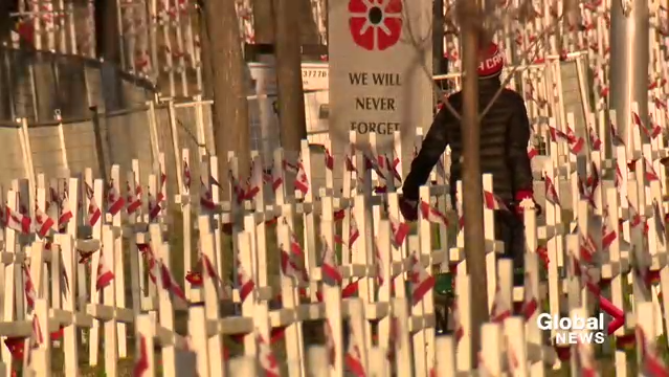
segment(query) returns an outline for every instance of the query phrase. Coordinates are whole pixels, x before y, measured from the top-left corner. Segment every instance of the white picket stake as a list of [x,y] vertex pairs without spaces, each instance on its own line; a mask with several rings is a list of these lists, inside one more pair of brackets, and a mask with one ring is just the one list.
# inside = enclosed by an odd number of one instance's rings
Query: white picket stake
[[[103,306],[108,307],[115,308],[117,299],[116,291],[119,285],[114,282],[119,279],[122,279],[123,275],[118,273],[118,265],[115,260],[116,257],[114,241],[114,232],[111,224],[104,224],[102,232],[103,240],[101,249],[103,262],[111,271],[114,276],[113,282],[101,289],[103,297]],[[118,341],[119,336],[116,315],[112,313],[112,318],[104,321],[104,348],[105,370],[106,375],[110,377],[116,377],[118,374],[117,364],[119,356]],[[122,295],[125,291],[120,291]]]
[[[180,204],[182,216],[183,236],[184,268],[185,272],[191,271],[192,262],[192,229],[193,231],[192,216],[191,189],[193,182],[193,172],[190,157],[190,151],[185,147],[181,152],[181,168],[178,182],[180,182],[178,195],[174,197],[175,204]],[[184,281],[186,298],[190,300],[192,287]]]
[[310,376],[315,377],[330,377],[330,368],[328,363],[323,361],[328,359],[328,351],[326,347],[322,346],[314,345],[309,347],[307,351],[307,360]]
[[[599,372],[596,372],[595,357],[592,343],[581,341],[579,337],[579,342],[575,345],[572,346],[571,369],[572,375],[586,375],[599,376]],[[570,313],[571,320],[573,321],[577,318],[588,318],[588,310],[585,308],[573,308]],[[578,336],[584,336],[589,333],[589,329],[577,329]]]
[[[610,262],[611,278],[611,296],[613,305],[619,308],[624,308],[624,302],[622,278],[622,272],[627,268],[627,261],[622,259],[620,248],[622,234],[618,230],[618,193],[615,188],[609,187],[605,193],[605,200],[608,216],[602,219],[603,223],[612,231],[616,233],[616,237],[608,248],[608,253]],[[619,346],[614,355],[615,360],[616,370],[619,375],[625,377],[627,373],[627,355]],[[617,339],[624,335],[627,327],[623,326],[614,333]],[[603,274],[606,274],[607,266],[602,266]]]
[[257,253],[257,258],[258,282],[259,286],[268,286],[267,245],[267,230],[266,221],[269,220],[265,214],[266,205],[265,200],[266,197],[265,186],[263,182],[263,169],[264,163],[261,156],[256,153],[252,153],[252,168],[249,180],[252,189],[257,187],[258,191],[253,200],[255,217],[255,229]]
[[[204,302],[204,315],[206,318],[206,323],[202,323],[205,332],[201,342],[205,343],[200,346],[200,342],[196,339],[197,347],[201,347],[205,353],[208,353],[208,364],[205,368],[213,375],[224,375],[225,369],[221,359],[223,351],[222,339],[219,333],[211,334],[207,331],[207,323],[218,319],[219,313],[219,305],[220,299],[216,285],[221,282],[215,282],[209,277],[205,266],[201,265],[202,271]],[[215,271],[218,271],[217,265],[221,263],[214,246],[214,237],[211,227],[212,218],[206,215],[200,215],[198,218],[198,224],[201,252],[204,257],[208,258],[214,266]],[[198,360],[198,365],[205,361]]]
[[[358,194],[354,199],[354,206],[353,210],[357,225],[360,235],[360,239],[354,244],[352,259],[351,263],[365,266],[373,264],[374,258],[373,236],[374,232],[372,212],[368,200],[368,196]],[[372,279],[365,277],[357,279],[358,293],[358,297],[366,304],[374,302],[374,285]],[[364,321],[364,328],[365,334],[364,339],[370,343],[365,344],[365,348],[371,348],[372,344],[372,327],[370,321]]]
[[[303,249],[305,256],[305,265],[310,269],[317,265],[316,260],[316,227],[314,210],[306,212],[303,217],[304,241]],[[308,191],[304,196],[303,204],[306,207],[314,205],[315,197],[313,183],[313,178],[311,175],[311,157],[310,148],[307,140],[302,140],[300,154],[301,162],[304,167],[309,187]],[[315,302],[315,293],[317,289],[316,283],[312,283],[310,287],[311,302]]]
[[135,350],[136,354],[135,357],[137,361],[135,362],[145,362],[146,369],[145,370],[145,374],[149,376],[155,376],[155,362],[154,341],[156,325],[153,316],[150,314],[143,314],[136,318],[136,322],[137,346]]
[[[388,205],[388,216],[389,220],[397,221],[398,227],[404,224],[408,227],[409,225],[404,223],[399,208],[399,198],[397,193],[388,193],[387,197]],[[390,261],[393,263],[402,263],[408,256],[408,242],[405,237],[404,241],[401,245],[397,246],[391,243],[391,257]],[[393,276],[392,281],[389,281],[393,288],[395,297],[399,298],[403,298],[406,296],[406,292],[404,280],[405,274],[401,274],[397,276]]]
[[326,337],[331,336],[330,340],[334,349],[334,359],[331,364],[330,377],[344,377],[344,351],[342,321],[341,322],[342,314],[341,291],[339,287],[334,287],[324,284],[322,288],[325,305],[325,315]]
[[[510,374],[516,377],[528,377],[531,375],[528,367],[528,354],[527,350],[528,346],[525,331],[526,324],[522,317],[508,317],[503,324],[503,329],[505,341],[506,364]],[[543,368],[536,368],[540,375],[543,375]],[[543,362],[540,358],[539,364]]]
[[[10,322],[21,318],[17,316],[15,309],[18,300],[23,293],[23,289],[16,287],[15,289],[15,284],[22,281],[21,263],[14,263],[19,261],[18,257],[19,251],[17,248],[18,236],[16,231],[10,227],[5,227],[5,253],[9,254],[14,260],[5,263],[4,268],[5,272],[4,277],[4,282],[9,285],[4,293],[3,302],[3,321]],[[6,206],[11,211],[16,211],[18,203],[18,196],[17,192],[13,190],[8,190],[6,197]],[[14,361],[7,347],[2,347],[0,352],[2,352],[2,357],[6,364],[8,370],[12,370]]]
[[[457,348],[456,352],[457,364],[457,372],[467,372],[471,370],[472,366],[472,361],[471,336],[472,332],[471,327],[471,285],[469,277],[463,269],[459,269],[456,278],[456,304],[459,315],[459,327],[462,328],[462,337],[457,343]],[[454,326],[458,326],[457,322]]]
[[38,345],[36,349],[31,350],[31,359],[30,366],[37,376],[49,377],[52,375],[51,360],[51,344],[49,330],[49,304],[47,298],[39,298],[35,300],[35,310],[31,316],[33,323],[37,323],[33,327],[36,334],[34,334]]
[[[210,356],[207,349],[207,332],[206,325],[207,323],[204,306],[200,305],[190,305],[188,312],[188,334],[194,351],[196,355],[197,362],[196,370],[198,376],[210,376],[209,368]],[[193,288],[191,291],[194,296],[202,295],[202,291],[197,288]],[[214,358],[220,359],[218,356]]]
[[[488,208],[484,202],[483,209],[484,231],[484,237],[486,241],[486,260],[487,282],[488,308],[491,310],[494,302],[495,292],[499,285],[498,280],[498,275],[496,270],[497,266],[497,252],[504,252],[503,243],[498,250],[495,240],[495,218],[494,209]],[[493,194],[493,179],[492,174],[484,174],[482,177],[482,188],[485,194]],[[510,298],[510,294],[506,296]],[[493,245],[491,249],[491,244]],[[464,238],[464,230],[463,235]]]
[[[156,279],[159,306],[158,307],[159,323],[156,328],[164,329],[170,334],[174,333],[174,322],[173,297],[174,293],[172,291],[174,287],[164,285],[168,281],[172,278],[167,278],[163,275],[170,272],[170,248],[168,243],[164,243],[162,236],[162,230],[160,224],[153,223],[149,227],[152,248],[155,254],[156,262],[154,268],[154,275]],[[176,351],[174,342],[165,343],[161,341],[162,350],[161,351],[163,370],[163,376],[176,377]]]
[[77,286],[75,283],[79,280],[78,271],[78,256],[75,250],[72,235],[56,234],[54,237],[54,246],[60,249],[62,256],[64,272],[70,282],[68,291],[66,289],[63,299],[63,314],[70,318],[71,322],[64,324],[63,329],[64,370],[66,376],[73,377],[79,375],[79,351],[77,342],[78,328],[76,298],[74,290]]
[[[237,285],[240,288],[242,283],[238,276],[245,276],[246,279],[254,279],[255,277],[251,272],[255,270],[252,261],[252,246],[251,235],[246,230],[237,234],[239,249],[235,250],[235,260],[237,264],[236,273],[238,278]],[[242,289],[236,291],[234,302],[241,302],[241,314],[245,317],[252,317],[258,295],[255,288],[243,301],[240,294]],[[253,356],[259,351],[253,333],[244,335],[244,352],[246,356]]]
[[[206,175],[204,181],[208,188],[210,188],[212,196],[212,202],[217,206],[222,204],[219,187],[212,185],[212,179],[220,185],[226,184],[228,177],[219,177],[218,166],[218,159],[216,156],[212,156],[207,159],[209,163],[205,164],[201,164],[201,174]],[[218,260],[221,260],[223,254],[222,251],[222,236],[220,231],[214,231],[214,246]],[[213,213],[214,223],[213,229],[220,230],[223,225],[223,215],[220,213]],[[232,231],[233,237],[233,247],[236,247],[236,223],[233,223]],[[217,265],[219,276],[223,276],[222,262]],[[208,171],[204,169],[208,167]]]
[[502,374],[503,335],[501,327],[499,324],[491,323],[484,323],[481,328],[481,350],[479,356],[479,375],[498,376]]

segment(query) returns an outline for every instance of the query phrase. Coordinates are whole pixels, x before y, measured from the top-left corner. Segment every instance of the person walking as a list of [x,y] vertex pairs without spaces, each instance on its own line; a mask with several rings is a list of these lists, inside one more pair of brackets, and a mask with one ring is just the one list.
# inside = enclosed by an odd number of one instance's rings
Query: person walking
[[[513,259],[516,273],[521,273],[524,265],[525,241],[521,202],[526,199],[533,200],[533,178],[530,160],[527,151],[530,135],[530,125],[524,100],[516,91],[501,87],[500,75],[504,66],[504,58],[497,44],[491,43],[479,52],[480,60],[477,72],[479,80],[479,104],[481,113],[494,101],[481,120],[480,129],[480,150],[481,172],[493,174],[493,192],[505,205],[509,210],[499,210],[495,212],[495,238],[505,244],[505,256]],[[434,166],[449,145],[451,149],[451,165],[450,178],[451,196],[455,207],[456,182],[462,179],[462,136],[460,120],[444,105],[439,111],[423,141],[420,151],[411,164],[411,170],[404,182],[400,199],[400,210],[407,221],[416,221],[418,212],[419,187],[426,182]],[[463,101],[462,90],[449,96],[447,101],[458,114],[462,113]]]

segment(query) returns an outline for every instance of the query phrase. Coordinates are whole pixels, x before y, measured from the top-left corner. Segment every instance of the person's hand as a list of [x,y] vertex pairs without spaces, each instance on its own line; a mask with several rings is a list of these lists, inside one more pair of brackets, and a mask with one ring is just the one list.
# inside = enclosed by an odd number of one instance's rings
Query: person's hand
[[408,199],[403,196],[400,196],[399,201],[399,208],[402,215],[406,221],[416,221],[418,216],[418,201]]

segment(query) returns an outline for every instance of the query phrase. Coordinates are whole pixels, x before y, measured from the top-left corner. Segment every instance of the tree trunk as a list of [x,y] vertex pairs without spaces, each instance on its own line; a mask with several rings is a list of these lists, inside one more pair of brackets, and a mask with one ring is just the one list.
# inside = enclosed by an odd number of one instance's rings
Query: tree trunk
[[[299,24],[300,38],[300,42],[303,44],[318,44],[321,42],[316,21],[314,18],[313,13],[312,4],[310,0],[292,0],[296,5],[295,9],[300,17],[295,19],[298,26]],[[280,0],[275,0],[276,2]]]
[[120,64],[120,51],[118,23],[117,5],[115,0],[99,0],[95,2],[96,41],[97,51],[98,55],[103,57],[106,61]]
[[[480,1],[462,0],[460,4],[460,15],[463,45],[463,66],[464,70],[463,91],[462,139],[463,150],[463,212],[467,214],[464,219],[465,223],[464,229],[465,249],[468,271],[471,281],[471,287],[481,287],[471,289],[471,339],[472,355],[478,355],[481,345],[480,339],[481,327],[488,319],[488,307],[485,244],[482,237],[483,227],[482,181],[480,163],[480,126],[479,119],[478,79],[477,75],[479,43],[481,8]],[[472,361],[473,365],[477,365],[478,359],[474,356]]]
[[277,62],[276,67],[278,94],[278,105],[281,130],[281,142],[284,149],[289,152],[299,152],[301,140],[306,137],[306,122],[304,110],[304,97],[302,89],[301,60],[301,49],[300,40],[295,36],[293,28],[298,22],[298,0],[274,0],[276,12],[276,52]]
[[[198,12],[199,16],[199,32],[201,48],[200,47],[201,68],[201,72],[203,80],[202,87],[202,94],[205,99],[213,99],[213,73],[210,49],[210,41],[209,32],[207,28],[206,16],[204,8],[200,7]],[[214,113],[215,108],[212,106],[211,113],[212,111],[212,120],[215,116]]]
[[245,65],[242,54],[240,35],[234,0],[212,0],[206,2],[204,10],[206,17],[213,77],[214,113],[212,118],[215,146],[219,167],[218,171],[223,193],[223,200],[229,199],[228,168],[227,153],[233,151],[238,158],[240,178],[245,179],[249,171],[250,149],[247,92],[247,85],[245,85]]
[[275,40],[275,18],[273,0],[254,0],[253,3],[254,29],[256,43],[263,44],[274,44]]

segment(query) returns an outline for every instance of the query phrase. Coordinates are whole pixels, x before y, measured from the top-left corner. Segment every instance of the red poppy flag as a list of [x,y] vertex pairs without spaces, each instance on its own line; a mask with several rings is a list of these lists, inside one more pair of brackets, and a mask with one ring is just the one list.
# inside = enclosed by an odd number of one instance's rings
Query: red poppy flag
[[328,170],[333,171],[334,169],[334,158],[329,149],[326,148],[325,151],[325,166],[326,166]]
[[399,247],[402,245],[408,234],[410,229],[409,225],[407,223],[401,222],[395,218],[391,215],[388,215],[388,217],[390,224],[393,237],[391,238],[392,243],[395,247]]
[[382,171],[382,165],[379,164],[379,158],[374,158],[373,156],[369,156],[365,153],[363,157],[365,165],[365,169],[369,170],[373,170],[377,175],[379,178],[385,180],[385,176]]
[[36,205],[35,212],[36,232],[40,238],[44,238],[49,234],[49,230],[51,230],[55,224],[55,221],[52,219],[37,206]]
[[650,182],[659,180],[659,177],[652,165],[648,159],[644,158],[645,168],[645,178],[647,182]]
[[431,206],[426,201],[421,201],[420,206],[420,210],[422,218],[432,223],[439,224],[446,226],[448,226],[448,221],[446,216],[437,209]]
[[435,280],[433,276],[429,274],[425,268],[422,265],[420,261],[420,257],[416,251],[411,257],[410,263],[409,279],[411,286],[411,299],[414,306],[420,302],[423,298],[435,285]]
[[70,211],[69,198],[67,188],[64,189],[62,198],[61,203],[61,213],[58,219],[58,226],[60,230],[65,230],[69,221],[73,218],[73,214],[71,210]]
[[335,361],[336,352],[336,348],[332,326],[327,318],[324,323],[325,344],[328,356],[328,360],[330,365],[334,365]]
[[96,282],[96,290],[98,291],[108,286],[114,278],[114,274],[108,267],[105,262],[103,254],[101,249],[97,269],[97,274],[98,274]]
[[25,234],[31,234],[31,219],[27,216],[17,212],[13,211],[7,206],[5,206],[6,218],[6,223],[7,227],[16,231],[17,232]]
[[635,112],[631,112],[633,123],[638,127],[641,132],[645,134],[648,138],[653,139],[659,135],[662,131],[661,127],[656,125],[650,130],[643,122],[639,115]]
[[246,298],[252,293],[255,287],[255,283],[249,274],[245,270],[239,261],[237,263],[237,277],[239,288],[239,293],[241,301],[245,302]]
[[28,267],[26,265],[22,265],[22,270],[24,281],[24,293],[27,305],[30,309],[34,309],[34,306],[36,298],[36,292],[35,287],[30,274]]
[[546,175],[544,176],[545,184],[545,194],[546,200],[553,204],[557,206],[560,206],[560,201],[555,187],[551,178]]
[[110,180],[108,187],[107,201],[108,211],[110,214],[115,215],[122,209],[125,204],[124,200],[117,191],[114,186],[114,181]]
[[[401,174],[399,173],[398,169],[401,161],[400,161],[399,157],[396,157],[392,159],[388,156],[385,157],[386,160],[387,168],[391,173],[397,181],[402,182]],[[440,158],[440,161],[442,161],[442,165],[443,167],[443,162]],[[444,172],[445,174],[445,169]]]
[[302,248],[295,234],[292,230],[293,229],[289,229],[290,239],[290,246],[291,252],[295,254],[300,256],[301,259],[304,255]]
[[88,218],[88,222],[90,226],[94,226],[97,222],[101,216],[101,211],[95,200],[94,195],[94,191],[92,187],[86,183],[85,184],[86,194],[88,198],[89,202],[87,212]]
[[600,376],[596,363],[594,355],[592,348],[587,346],[580,342],[577,345],[580,370],[580,375],[583,377],[596,377]]
[[42,331],[41,327],[39,323],[39,320],[36,314],[33,314],[32,325],[32,330],[34,338],[35,344],[36,345],[40,345],[44,343],[44,335]]
[[324,237],[322,239],[323,248],[322,255],[322,264],[321,268],[323,276],[323,282],[330,285],[340,285],[343,279],[338,267],[336,260],[336,257],[334,252]]
[[539,154],[537,150],[532,146],[528,146],[527,151],[528,156],[530,160],[531,160]]
[[231,170],[228,170],[228,177],[232,186],[232,194],[237,204],[241,204],[245,198],[245,189]]
[[593,127],[589,127],[589,139],[590,145],[593,151],[600,151],[601,149],[602,142],[598,135]]
[[614,179],[614,184],[616,188],[616,189],[620,190],[622,187],[623,182],[623,178],[619,165],[616,165],[616,173]]
[[216,208],[216,204],[213,202],[213,198],[212,191],[210,187],[207,187],[202,179],[201,178],[201,186],[200,203],[201,207],[207,210],[213,210]]
[[349,231],[350,235],[349,236],[349,240],[348,244],[351,248],[355,242],[359,237],[360,235],[359,231],[355,217],[351,214],[350,220]]
[[166,198],[165,197],[166,188],[167,180],[167,175],[163,172],[161,170],[160,175],[160,180],[158,189],[157,198],[158,203],[162,203]]
[[202,274],[198,271],[188,271],[184,279],[194,287],[202,287],[203,283],[203,281]]
[[168,290],[171,294],[184,301],[186,301],[186,298],[182,288],[179,285],[169,269],[167,267],[161,260],[160,262],[160,271],[161,281],[163,288]]
[[504,322],[505,319],[510,317],[512,313],[510,308],[506,304],[501,294],[501,290],[497,287],[490,315],[491,322],[500,324]]
[[580,259],[588,263],[593,263],[593,258],[597,251],[597,247],[594,240],[591,235],[583,236],[581,233],[580,238]]
[[301,160],[297,164],[298,171],[297,169],[297,174],[295,180],[295,188],[300,191],[304,195],[308,194],[309,188],[309,181],[305,169]]
[[538,307],[538,304],[536,296],[532,288],[531,282],[530,275],[526,273],[525,276],[524,294],[524,298],[522,306],[522,314],[525,320],[529,320],[537,311]]
[[638,226],[643,222],[643,218],[642,217],[636,209],[629,199],[629,197],[627,197],[628,206],[629,212],[629,217],[630,225],[633,229],[634,228]]
[[127,192],[128,190],[127,200],[128,204],[127,209],[127,214],[133,214],[141,207],[142,203],[141,199],[142,195],[142,189],[140,184],[135,183],[135,190],[132,190],[130,183],[131,182],[127,182]]
[[192,179],[190,168],[188,163],[185,159],[183,162],[183,183],[185,188],[190,189],[191,185]]
[[135,362],[132,377],[146,377],[146,373],[148,372],[149,366],[147,342],[145,336],[141,334],[139,336],[139,354]]
[[383,267],[383,262],[382,260],[380,251],[378,247],[378,239],[375,239],[374,248],[374,262],[376,266],[377,282],[378,286],[380,287],[384,284],[383,275],[384,270]]
[[650,341],[641,328],[638,325],[635,330],[639,345],[642,362],[640,375],[658,377],[669,377],[669,370],[665,364],[656,348],[654,342]]
[[610,246],[615,240],[617,236],[615,229],[612,229],[608,224],[608,207],[606,207],[602,215],[602,250],[607,250]]
[[619,134],[616,126],[612,123],[611,123],[609,128],[610,128],[611,137],[613,142],[613,145],[616,146],[620,145],[624,146],[626,144],[625,143]]
[[153,197],[150,192],[149,194],[148,192],[149,204],[149,220],[152,222],[156,220],[160,214],[161,210],[162,210],[160,202],[157,198],[155,200]]
[[346,366],[353,376],[360,377],[366,377],[366,372],[362,360],[360,349],[363,345],[359,344],[358,338],[356,333],[353,327],[349,324],[349,335],[350,333],[348,348],[346,353],[344,362]]
[[487,209],[492,210],[496,210],[509,211],[508,207],[506,206],[500,198],[491,192],[487,191],[484,191],[484,202]]
[[271,348],[268,342],[256,331],[256,340],[259,350],[258,354],[260,367],[264,373],[262,374],[266,377],[280,377],[280,370],[278,361]]
[[281,270],[284,276],[289,277],[294,279],[298,282],[308,282],[308,277],[306,273],[306,270],[302,267],[302,263],[298,255],[281,250]]

